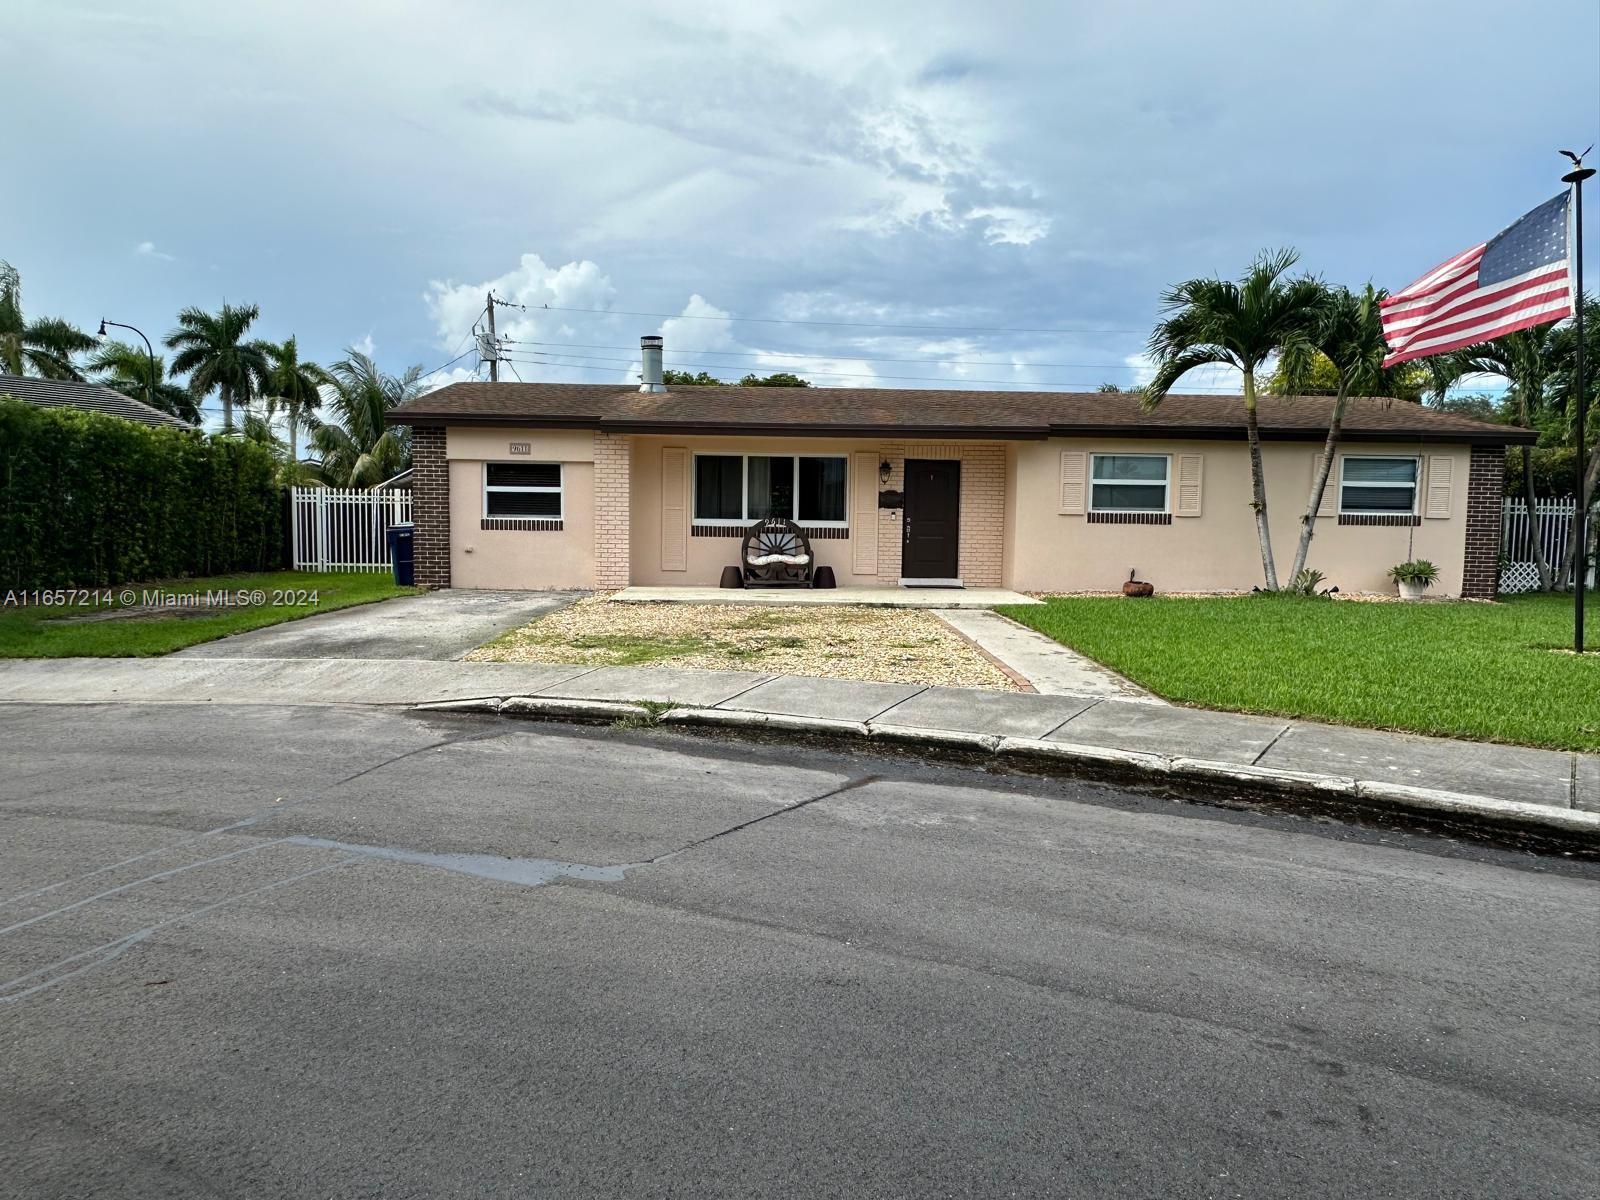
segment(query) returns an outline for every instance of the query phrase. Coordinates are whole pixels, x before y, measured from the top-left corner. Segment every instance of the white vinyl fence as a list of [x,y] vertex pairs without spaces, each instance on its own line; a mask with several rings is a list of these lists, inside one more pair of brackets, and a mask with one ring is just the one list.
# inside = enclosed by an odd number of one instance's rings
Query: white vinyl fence
[[408,491],[375,491],[313,487],[293,487],[291,502],[294,569],[316,571],[340,570],[381,571],[390,569],[386,532],[392,525],[412,522],[412,494]]
[[[1528,547],[1529,516],[1526,500],[1507,498],[1503,501],[1501,552],[1508,561],[1501,571],[1500,590],[1504,595],[1536,590],[1539,582],[1536,564],[1532,561]],[[1558,572],[1566,553],[1577,506],[1575,497],[1535,501],[1534,516],[1536,534],[1547,563]],[[1591,545],[1600,515],[1600,508],[1590,512]],[[1593,585],[1596,573],[1591,568],[1588,581]]]

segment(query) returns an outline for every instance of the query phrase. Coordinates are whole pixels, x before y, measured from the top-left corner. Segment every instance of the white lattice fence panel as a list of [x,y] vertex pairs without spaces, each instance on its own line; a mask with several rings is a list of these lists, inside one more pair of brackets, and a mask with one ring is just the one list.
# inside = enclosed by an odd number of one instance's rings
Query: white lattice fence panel
[[1499,582],[1499,592],[1503,595],[1512,595],[1537,590],[1540,582],[1537,566],[1531,562],[1511,562],[1504,565],[1501,571]]

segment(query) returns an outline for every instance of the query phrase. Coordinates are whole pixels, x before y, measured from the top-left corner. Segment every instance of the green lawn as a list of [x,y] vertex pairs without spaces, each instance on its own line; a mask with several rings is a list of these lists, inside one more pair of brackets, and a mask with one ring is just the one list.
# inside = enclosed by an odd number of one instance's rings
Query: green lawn
[[[285,571],[123,585],[110,588],[113,603],[67,607],[53,606],[0,606],[0,658],[37,657],[122,657],[159,655],[235,633],[332,610],[413,593],[419,589],[395,586],[389,573],[322,573]],[[202,615],[175,615],[84,621],[64,620],[60,618],[124,607],[119,598],[130,590],[140,603],[148,592],[176,592],[188,595],[223,592],[263,593],[267,602],[208,610]]]
[[[1600,654],[1552,653],[1552,647],[1572,647],[1571,596],[1528,596],[1496,604],[1454,603],[1398,604],[1249,596],[1195,599],[1055,598],[1040,606],[1010,606],[998,610],[1113,668],[1165,698],[1196,706],[1309,718],[1372,727],[1569,749],[1600,750]],[[1600,651],[1600,598],[1590,593],[1586,646]]]

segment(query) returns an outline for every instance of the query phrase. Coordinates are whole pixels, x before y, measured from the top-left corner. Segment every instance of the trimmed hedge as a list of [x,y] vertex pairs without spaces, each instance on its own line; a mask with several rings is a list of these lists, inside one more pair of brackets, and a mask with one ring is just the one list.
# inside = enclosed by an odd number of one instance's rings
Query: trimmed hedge
[[22,588],[108,585],[156,578],[279,569],[283,564],[284,498],[271,454],[258,445],[173,429],[154,428],[118,418],[71,409],[43,408],[0,397],[0,586]]

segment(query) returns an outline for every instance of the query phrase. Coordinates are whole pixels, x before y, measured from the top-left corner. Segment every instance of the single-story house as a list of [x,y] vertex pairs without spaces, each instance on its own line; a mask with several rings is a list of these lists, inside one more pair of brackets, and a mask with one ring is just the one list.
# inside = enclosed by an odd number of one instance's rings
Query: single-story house
[[94,383],[26,377],[0,373],[0,397],[8,397],[41,407],[68,407],[129,420],[156,427],[188,430],[196,428],[184,420],[109,388]]
[[[427,393],[392,410],[389,421],[411,426],[417,581],[425,586],[504,589],[716,586],[750,522],[778,512],[807,530],[819,565],[832,566],[839,587],[943,583],[1037,591],[1114,590],[1134,572],[1161,591],[1247,590],[1261,581],[1242,401],[1238,396],[1173,394],[1151,413],[1131,394],[844,388],[663,387],[659,338],[645,338],[643,385],[464,382]],[[1440,567],[1436,595],[1491,598],[1497,582],[1505,448],[1536,435],[1400,401],[1364,399],[1351,402],[1309,561],[1344,592],[1393,591],[1385,572],[1406,559],[1427,558]],[[1331,408],[1327,397],[1261,399],[1260,422],[1275,549],[1281,572],[1290,564]]]

